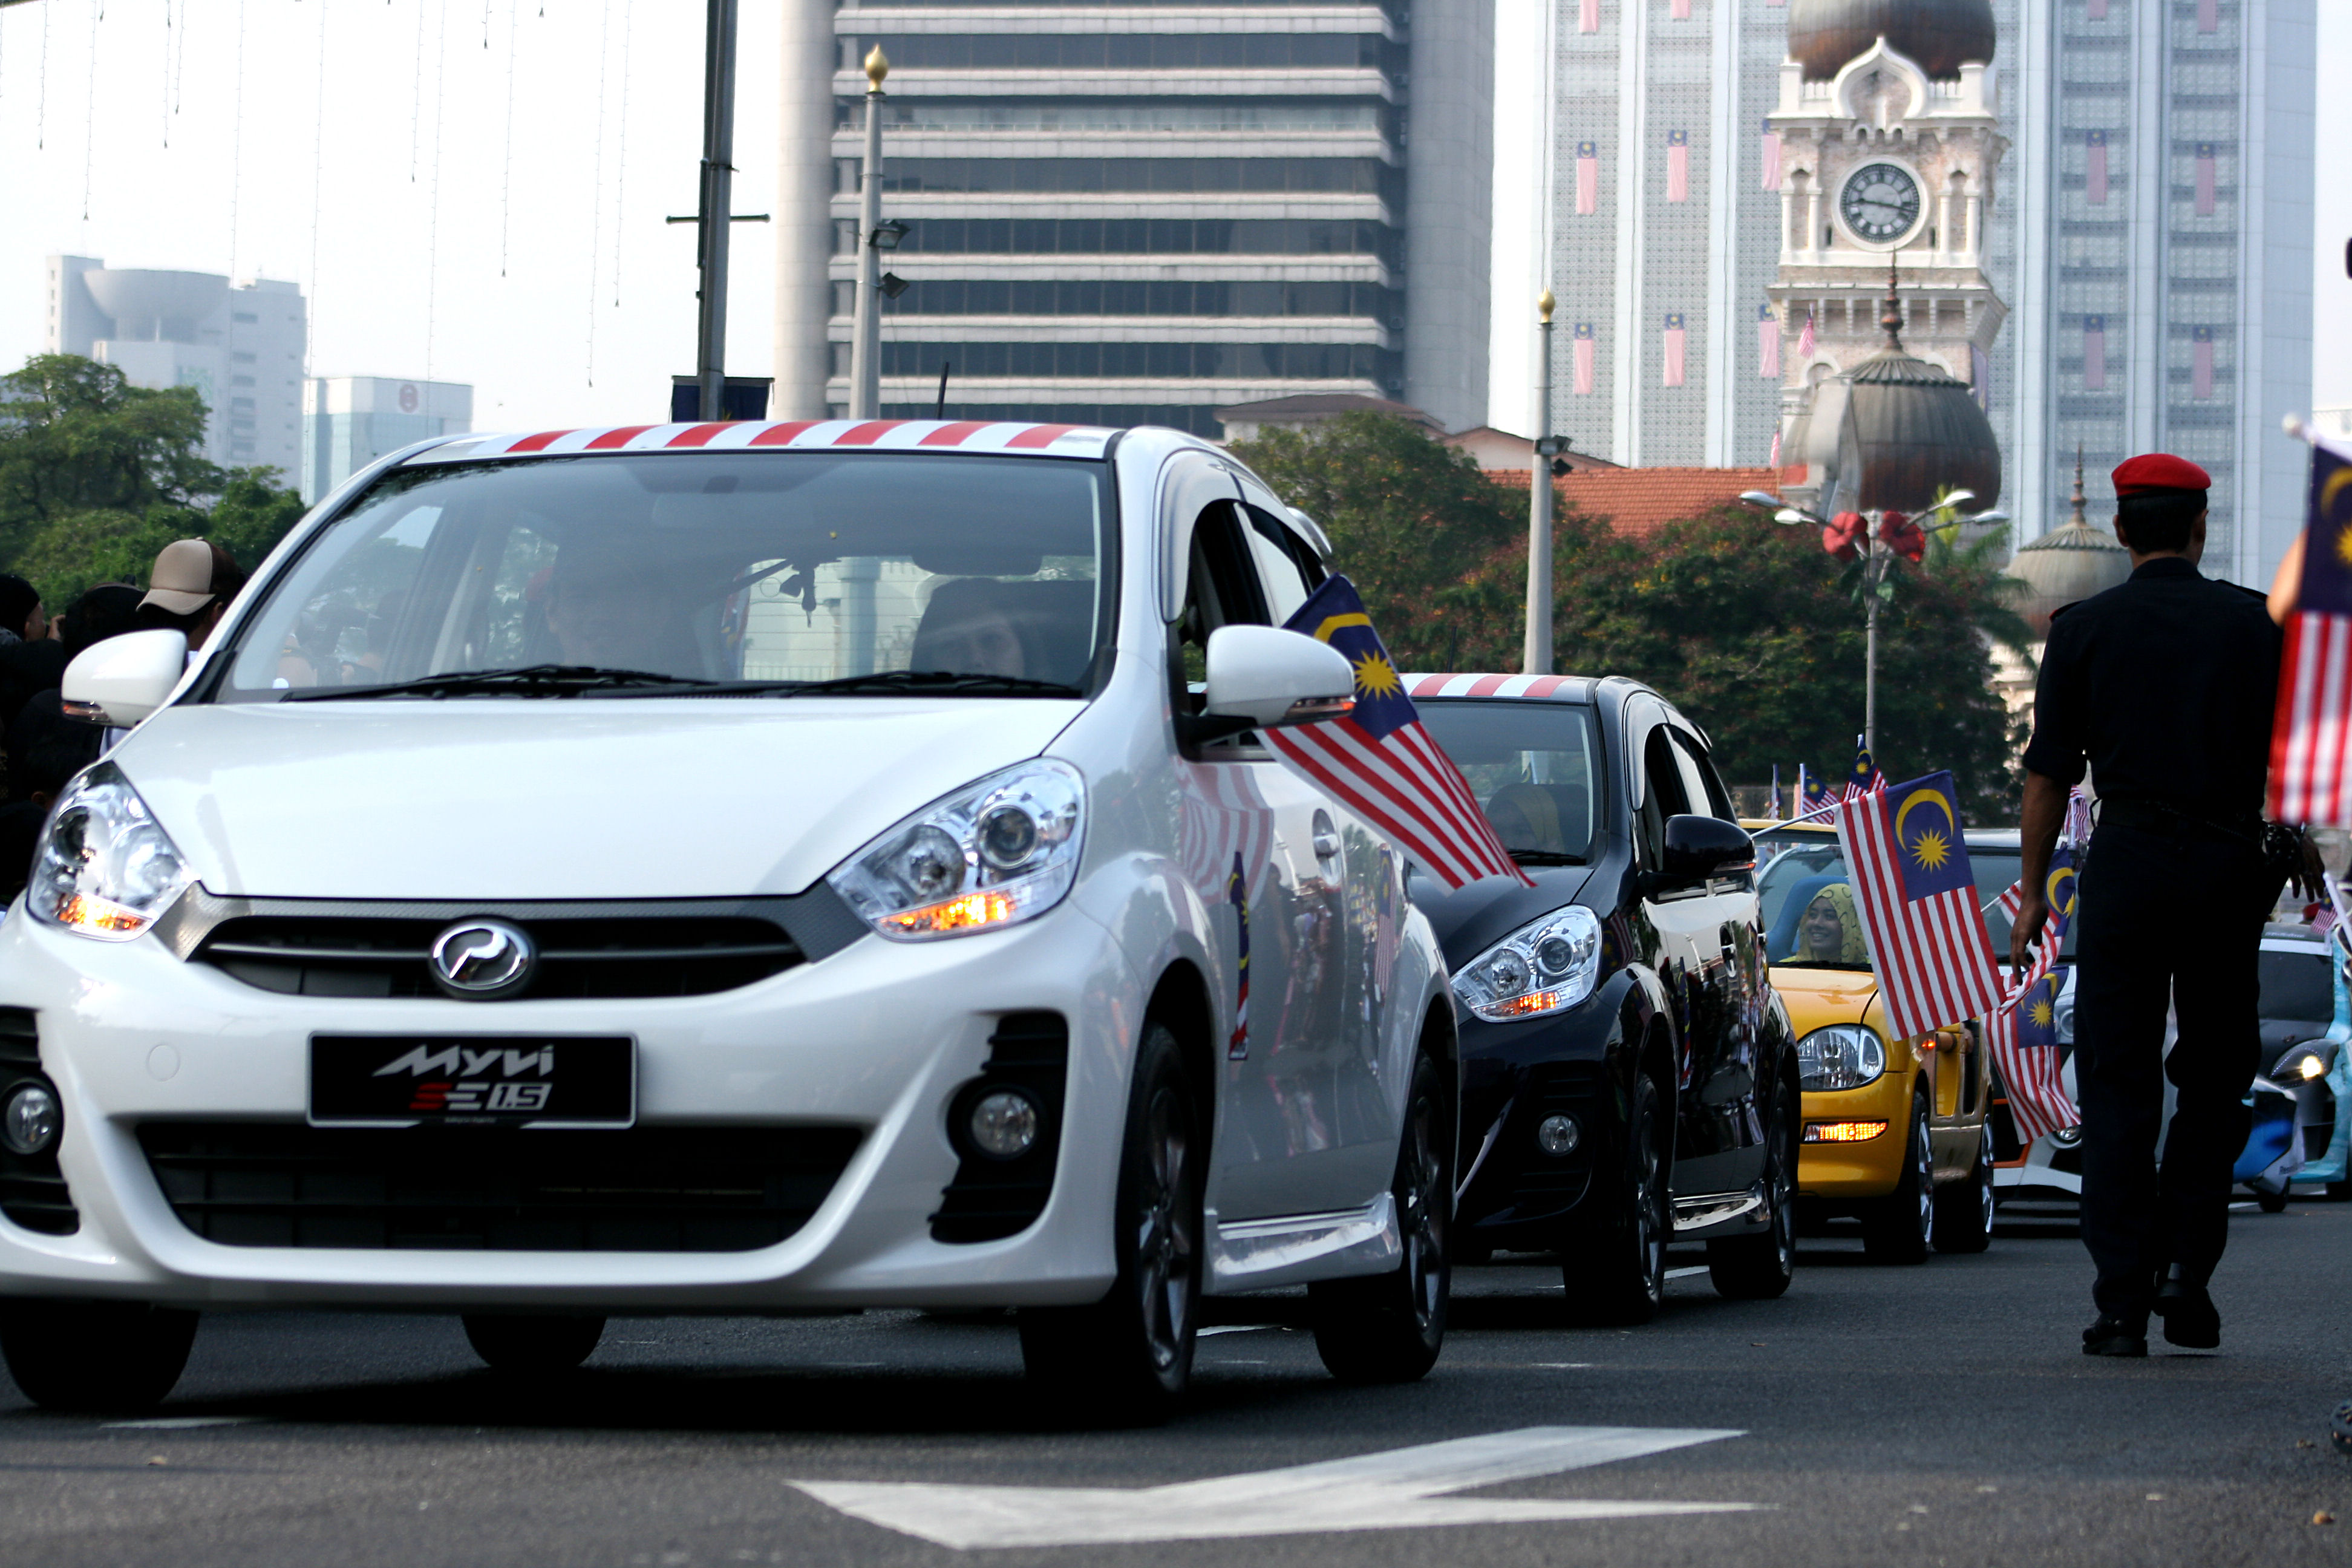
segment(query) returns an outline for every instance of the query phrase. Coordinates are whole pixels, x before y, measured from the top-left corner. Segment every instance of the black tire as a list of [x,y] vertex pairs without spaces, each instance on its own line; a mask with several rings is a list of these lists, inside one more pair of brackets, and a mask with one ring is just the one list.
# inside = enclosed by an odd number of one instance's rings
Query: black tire
[[1923,1096],[1914,1098],[1900,1181],[1892,1194],[1874,1202],[1864,1217],[1864,1254],[1874,1262],[1917,1265],[1929,1254],[1934,1220],[1933,1169],[1927,1103]]
[[589,1358],[599,1343],[607,1321],[603,1316],[469,1313],[461,1318],[467,1342],[483,1362],[499,1373],[520,1377],[547,1377],[574,1371]]
[[1399,1384],[1419,1380],[1434,1365],[1443,1346],[1450,1296],[1453,1131],[1447,1094],[1436,1063],[1424,1052],[1414,1062],[1392,1191],[1404,1257],[1396,1269],[1383,1275],[1314,1282],[1308,1289],[1317,1348],[1328,1372],[1345,1383]]
[[1654,1320],[1663,1300],[1666,1246],[1671,1235],[1669,1173],[1663,1146],[1666,1133],[1656,1086],[1645,1074],[1635,1079],[1625,1133],[1626,1167],[1621,1177],[1618,1209],[1585,1237],[1564,1249],[1563,1274],[1570,1316],[1578,1321],[1599,1325],[1636,1326]]
[[98,1413],[142,1410],[158,1404],[169,1394],[184,1368],[198,1322],[198,1312],[135,1303],[17,1300],[0,1304],[0,1352],[19,1389],[38,1406],[56,1411]]
[[1994,1150],[1990,1120],[1984,1123],[1970,1171],[1965,1178],[1947,1184],[1936,1191],[1934,1202],[1933,1245],[1937,1253],[1973,1254],[1984,1252],[1990,1246],[1995,1202],[1993,1170]]
[[1711,1282],[1719,1295],[1733,1300],[1773,1300],[1784,1295],[1793,1279],[1795,1249],[1795,1191],[1799,1110],[1793,1074],[1785,1076],[1772,1108],[1766,1153],[1765,1183],[1769,1225],[1764,1234],[1708,1241],[1706,1251]]
[[1138,1051],[1115,1200],[1113,1237],[1118,1276],[1102,1300],[1083,1308],[1023,1309],[1018,1319],[1024,1366],[1032,1381],[1067,1406],[1097,1419],[1141,1424],[1166,1419],[1186,1389],[1194,1352],[1202,1262],[1202,1192],[1206,1148],[1177,1038],[1161,1024],[1148,1022]]
[[2276,1194],[2257,1190],[2255,1195],[2261,1211],[2269,1214],[2283,1213],[2288,1206],[2290,1194],[2284,1190]]
[[2329,1182],[2324,1184],[2324,1192],[2328,1200],[2340,1202],[2352,1198],[2352,1180]]

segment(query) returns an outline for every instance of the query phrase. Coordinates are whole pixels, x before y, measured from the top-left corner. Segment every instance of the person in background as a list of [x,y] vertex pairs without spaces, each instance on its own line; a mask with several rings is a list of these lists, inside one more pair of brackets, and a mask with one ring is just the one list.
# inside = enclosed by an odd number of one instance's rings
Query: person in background
[[38,592],[22,577],[9,574],[0,574],[0,647],[36,643],[47,637],[47,620]]
[[1852,890],[1848,884],[1833,883],[1822,888],[1804,912],[1800,924],[1798,959],[1804,962],[1868,966],[1869,958]]
[[[95,760],[103,749],[105,731],[64,715],[58,682],[67,664],[87,648],[107,639],[139,628],[136,616],[142,593],[132,585],[100,584],[87,591],[57,622],[48,643],[58,650],[50,685],[24,700],[9,718],[5,741],[11,766],[8,795],[11,801],[26,800],[27,787],[16,774],[16,764],[51,739],[60,739],[81,752],[81,765]],[[0,648],[0,657],[21,650]]]
[[137,607],[139,629],[175,629],[186,636],[190,651],[200,650],[247,580],[244,573],[226,551],[202,539],[174,541],[161,552],[150,574],[149,590]]

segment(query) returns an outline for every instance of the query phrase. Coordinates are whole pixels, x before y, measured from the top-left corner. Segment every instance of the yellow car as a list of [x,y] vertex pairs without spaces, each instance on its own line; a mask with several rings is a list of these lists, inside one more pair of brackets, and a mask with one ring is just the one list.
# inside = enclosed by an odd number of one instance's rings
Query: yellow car
[[[1836,835],[1823,825],[1759,825],[1755,834],[1760,869],[1759,889],[1770,975],[1798,1037],[1801,1126],[1797,1188],[1801,1215],[1811,1223],[1839,1216],[1860,1219],[1867,1256],[1888,1262],[1920,1262],[1929,1251],[1979,1252],[1989,1245],[1994,1204],[1991,1068],[1978,1023],[1895,1040],[1863,938]],[[2016,879],[2020,859],[2014,831],[1965,835],[1980,902],[1990,903]],[[1999,952],[2006,950],[2007,928],[1997,909],[1989,911]]]

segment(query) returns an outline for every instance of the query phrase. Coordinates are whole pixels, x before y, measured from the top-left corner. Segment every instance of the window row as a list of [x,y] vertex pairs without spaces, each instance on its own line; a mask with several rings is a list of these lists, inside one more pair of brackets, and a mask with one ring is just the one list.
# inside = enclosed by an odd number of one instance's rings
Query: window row
[[[885,192],[956,194],[1150,192],[1187,194],[1214,192],[1330,193],[1377,195],[1395,206],[1403,200],[1404,171],[1375,158],[886,158],[882,184]],[[861,159],[835,159],[836,192],[854,193],[860,189]]]
[[[1393,325],[1402,321],[1402,293],[1370,282],[1198,281],[1071,279],[936,279],[915,280],[906,293],[884,302],[885,314],[938,316],[1306,317],[1360,317]],[[834,313],[844,316],[854,313],[856,285],[844,279],[834,284]]]
[[[1230,100],[950,100],[891,98],[885,104],[885,125],[894,130],[1066,132],[1299,132],[1366,131],[1394,138],[1399,116],[1391,107],[1371,100],[1244,101]],[[835,123],[839,129],[860,130],[864,121],[863,98],[845,97],[835,100]]]
[[895,69],[1039,69],[1043,70],[1231,68],[1373,68],[1399,78],[1408,69],[1406,47],[1378,34],[1313,33],[1073,33],[872,36],[840,38],[840,70],[857,71],[868,49],[878,44]]
[[[944,363],[951,378],[1017,378],[1372,380],[1386,387],[1402,385],[1402,354],[1367,344],[1297,344],[1145,342],[900,342],[881,344],[881,375],[936,378]],[[849,374],[851,346],[833,343],[833,374]]]
[[[950,399],[941,405],[935,401],[881,405],[882,418],[972,420],[1058,424],[1122,427],[1143,425],[1171,427],[1210,439],[1221,438],[1222,427],[1209,404],[1181,405],[1060,403],[1048,405],[960,403]],[[845,412],[837,405],[832,412],[838,418]]]
[[[1376,258],[1391,267],[1402,266],[1402,236],[1399,229],[1371,220],[1267,219],[984,219],[924,218],[912,224],[898,247],[903,253],[1143,255],[1351,255]],[[856,220],[836,222],[835,254],[856,255],[859,240]]]

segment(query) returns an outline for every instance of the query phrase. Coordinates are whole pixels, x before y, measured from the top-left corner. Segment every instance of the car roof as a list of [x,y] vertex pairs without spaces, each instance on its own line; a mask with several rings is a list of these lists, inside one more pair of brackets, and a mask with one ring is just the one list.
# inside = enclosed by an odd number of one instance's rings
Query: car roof
[[[2021,847],[2019,830],[2012,828],[1964,828],[1962,836],[1964,845],[1971,850],[2017,850]],[[1828,838],[1835,834],[1834,826],[1826,819],[1767,821],[1750,818],[1743,820],[1743,826],[1753,821],[1752,833],[1780,832],[1814,835]]]
[[405,467],[483,459],[614,453],[838,449],[949,452],[1019,458],[1102,458],[1121,432],[1113,427],[1022,422],[886,419],[878,420],[818,420],[675,423],[471,435],[437,444],[405,458]]

